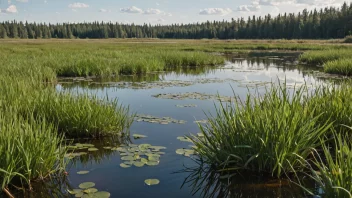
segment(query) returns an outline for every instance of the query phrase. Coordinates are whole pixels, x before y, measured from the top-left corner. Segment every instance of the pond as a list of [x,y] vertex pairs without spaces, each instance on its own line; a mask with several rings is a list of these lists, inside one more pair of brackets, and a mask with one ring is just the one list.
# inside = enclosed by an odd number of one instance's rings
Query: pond
[[[130,139],[112,138],[97,140],[78,140],[77,143],[84,143],[93,144],[99,151],[88,151],[86,155],[75,157],[69,164],[67,177],[42,185],[43,190],[34,192],[34,197],[48,197],[48,192],[54,197],[69,196],[66,190],[69,187],[74,189],[84,182],[95,182],[95,187],[100,191],[108,191],[112,197],[151,197],[158,198],[169,197],[199,197],[204,195],[200,191],[193,194],[192,187],[187,184],[181,188],[185,178],[191,173],[180,171],[188,167],[196,167],[197,165],[191,156],[176,154],[177,149],[191,149],[191,142],[181,141],[179,137],[186,135],[199,133],[198,125],[206,122],[206,113],[210,114],[215,113],[215,108],[218,104],[217,99],[225,102],[235,94],[244,99],[248,92],[263,91],[265,86],[272,82],[286,82],[288,86],[292,87],[304,84],[319,84],[324,81],[316,76],[320,68],[298,65],[298,54],[289,53],[278,56],[269,54],[264,56],[257,54],[250,56],[244,56],[238,55],[226,56],[227,60],[226,64],[218,67],[182,68],[160,73],[149,74],[145,76],[121,76],[109,79],[62,79],[57,86],[57,91],[69,91],[76,94],[85,93],[94,94],[102,98],[117,99],[124,105],[129,105],[131,112],[138,114],[130,130]],[[281,188],[276,181],[263,184],[250,181],[243,175],[235,178],[238,185],[231,188],[231,197],[301,197],[303,192],[296,187],[283,184]],[[160,162],[149,166],[138,167],[120,159],[129,155],[129,151],[123,151],[121,157],[120,150],[111,148],[121,148],[121,144],[126,144],[125,149],[138,148],[142,144],[166,147],[166,149],[155,149],[151,153],[160,152],[157,157]],[[210,183],[206,191],[213,196],[223,197],[222,191]],[[145,179],[158,179],[161,183],[149,186],[145,184]],[[86,174],[78,174],[79,171],[90,171]],[[60,191],[64,194],[57,195]],[[137,158],[143,158],[142,154]]]

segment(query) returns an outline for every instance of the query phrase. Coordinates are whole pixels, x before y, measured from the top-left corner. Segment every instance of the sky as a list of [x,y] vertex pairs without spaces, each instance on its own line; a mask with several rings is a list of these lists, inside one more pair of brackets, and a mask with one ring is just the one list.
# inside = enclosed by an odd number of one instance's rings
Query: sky
[[34,22],[59,23],[67,22],[74,23],[74,22],[109,21],[123,23],[131,23],[140,24],[147,23],[154,24],[191,23],[202,22],[209,20],[228,20],[255,15],[264,15],[270,13],[273,17],[280,13],[289,12],[293,12],[297,13],[305,8],[310,9],[319,8],[329,6],[341,6],[344,0],[0,0],[0,21],[12,20]]

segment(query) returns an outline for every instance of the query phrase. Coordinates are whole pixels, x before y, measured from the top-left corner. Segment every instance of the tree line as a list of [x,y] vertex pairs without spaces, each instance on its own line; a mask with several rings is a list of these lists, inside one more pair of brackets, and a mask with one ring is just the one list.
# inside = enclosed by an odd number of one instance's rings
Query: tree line
[[309,11],[305,9],[297,14],[293,13],[286,13],[273,17],[269,14],[265,16],[252,16],[247,19],[241,18],[228,21],[209,21],[201,23],[185,24],[157,25],[143,24],[144,25],[96,22],[51,24],[41,23],[33,23],[13,21],[0,22],[0,38],[44,39],[51,38],[155,38],[188,39],[199,39],[206,38],[211,39],[215,38],[220,39],[319,39],[342,38],[348,35],[352,35],[352,3],[348,4],[345,2],[340,8],[328,7],[318,10],[316,9]]

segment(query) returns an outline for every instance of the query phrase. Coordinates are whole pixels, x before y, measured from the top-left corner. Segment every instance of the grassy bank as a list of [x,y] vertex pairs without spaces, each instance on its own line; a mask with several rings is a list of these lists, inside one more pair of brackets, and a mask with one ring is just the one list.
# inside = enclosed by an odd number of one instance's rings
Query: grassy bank
[[[278,87],[273,85],[261,96],[248,95],[246,100],[235,99],[231,106],[221,106],[217,110],[217,114],[208,116],[209,123],[204,126],[198,125],[204,137],[192,137],[196,151],[203,162],[210,165],[220,174],[246,173],[250,172],[255,174],[266,175],[277,178],[291,177],[298,173],[306,173],[309,168],[315,167],[309,176],[318,182],[326,190],[325,194],[347,197],[351,191],[350,183],[341,181],[352,177],[350,170],[350,145],[347,138],[342,141],[341,137],[350,137],[350,130],[343,125],[352,125],[351,91],[351,81],[338,86],[333,85],[316,87],[311,91],[305,86],[290,92],[284,85]],[[335,175],[333,171],[341,171]],[[320,171],[318,176],[316,168]]]
[[305,53],[301,55],[300,60],[301,61],[309,64],[318,65],[322,65],[324,68],[324,72],[332,74],[337,74],[341,75],[348,76],[352,75],[352,65],[350,55],[351,57],[352,51],[352,47],[348,47],[350,48],[342,49],[333,49],[317,50],[305,52]]

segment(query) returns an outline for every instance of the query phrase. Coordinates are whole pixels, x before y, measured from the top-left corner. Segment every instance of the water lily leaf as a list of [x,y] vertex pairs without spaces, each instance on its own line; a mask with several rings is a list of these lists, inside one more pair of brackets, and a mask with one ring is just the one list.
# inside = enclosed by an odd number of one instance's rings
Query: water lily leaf
[[141,162],[146,163],[148,162],[148,160],[144,158],[141,158]]
[[148,161],[146,164],[146,165],[151,166],[155,166],[159,164],[159,161]]
[[111,147],[103,147],[104,149],[111,150],[113,148]]
[[129,165],[129,166],[133,165],[134,161],[125,161],[124,164]]
[[78,198],[82,197],[84,194],[83,192],[78,192],[80,193],[75,194],[75,197]]
[[176,152],[177,154],[182,155],[185,153],[184,149],[177,149]]
[[153,145],[147,144],[141,144],[137,147],[139,147],[139,149],[146,150],[147,149],[151,146]]
[[84,189],[86,189],[91,188],[95,186],[95,183],[91,182],[83,182],[85,183],[81,183],[79,186],[79,188]]
[[78,193],[82,192],[82,189],[73,189],[71,190],[67,189],[68,192],[73,195]]
[[134,144],[129,144],[130,147],[138,147],[138,145]]
[[88,171],[80,171],[76,173],[80,175],[88,174],[90,172]]
[[89,148],[88,151],[98,151],[100,149],[94,148]]
[[133,163],[135,165],[133,166],[139,167],[143,167],[145,163],[141,162],[137,162],[137,161]]
[[134,157],[132,156],[125,156],[121,158],[121,160],[126,161],[134,161]]
[[94,188],[90,188],[83,191],[83,192],[88,194],[93,193],[99,192],[98,191],[98,189]]
[[177,137],[178,140],[186,142],[192,142],[190,138],[186,137]]
[[145,184],[150,185],[148,186],[155,185],[156,185],[160,183],[161,182],[157,179],[147,179],[146,181],[145,179]]
[[156,161],[156,162],[160,161],[160,158],[155,156],[148,156],[148,160],[151,161]]
[[166,153],[164,152],[157,152],[154,154],[164,155]]
[[80,152],[79,154],[82,155],[86,155],[88,153],[84,152]]
[[133,137],[136,139],[145,138],[148,136],[137,134],[133,134]]
[[166,149],[166,147],[162,146],[151,146],[149,147],[150,149],[159,150]]

